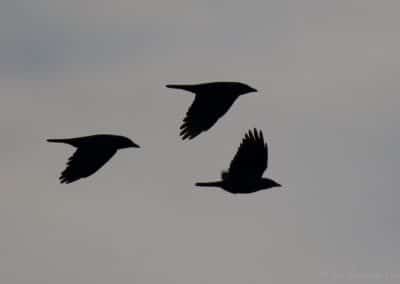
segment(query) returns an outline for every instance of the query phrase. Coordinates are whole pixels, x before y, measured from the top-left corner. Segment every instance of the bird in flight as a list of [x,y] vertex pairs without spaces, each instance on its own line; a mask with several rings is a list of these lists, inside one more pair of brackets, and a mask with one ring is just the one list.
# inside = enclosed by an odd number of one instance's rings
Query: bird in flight
[[218,119],[226,113],[238,97],[245,94],[253,92],[257,92],[257,90],[245,84],[237,82],[210,82],[212,83],[207,83],[187,85],[174,85],[176,84],[165,85],[169,88],[186,90],[195,94],[195,99],[187,112],[182,124],[180,127],[180,135],[183,140],[188,139],[192,139],[199,135],[200,133],[209,129],[216,123]]
[[251,193],[275,187],[280,187],[280,184],[270,179],[261,177],[263,174],[267,167],[268,159],[268,147],[264,140],[262,132],[255,129],[246,133],[238,150],[231,163],[228,171],[222,172],[221,176],[222,180],[214,182],[200,182],[195,184],[196,186],[205,187],[219,187],[228,192],[233,193]]
[[59,179],[61,183],[66,183],[68,184],[80,179],[87,177],[93,174],[97,171],[120,149],[133,147],[136,148],[141,148],[127,137],[112,135],[107,135],[101,134],[99,135],[95,135],[83,137],[60,139],[48,139],[47,142],[65,143],[77,148],[74,154],[70,157],[66,168],[62,173]]

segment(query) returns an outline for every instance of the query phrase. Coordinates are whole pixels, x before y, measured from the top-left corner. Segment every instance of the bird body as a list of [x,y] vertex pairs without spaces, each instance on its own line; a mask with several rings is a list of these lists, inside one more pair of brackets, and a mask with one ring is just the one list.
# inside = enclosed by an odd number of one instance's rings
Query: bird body
[[260,180],[254,181],[242,182],[244,181],[237,181],[226,179],[221,180],[223,181],[207,182],[199,182],[194,185],[202,187],[218,187],[230,193],[236,194],[241,193],[241,194],[252,193],[265,189],[268,189],[274,187],[281,186],[272,180],[267,178],[261,178]]
[[133,147],[138,148],[140,147],[128,138],[123,136],[100,134],[96,135],[82,137],[61,139],[48,139],[47,142],[60,143],[65,143],[77,148],[74,154],[70,157],[66,168],[62,173],[60,177],[61,183],[70,183],[82,178],[88,177],[98,171],[106,162],[110,160],[119,149]]
[[231,163],[228,171],[221,172],[221,181],[207,182],[200,182],[195,184],[196,186],[205,187],[219,187],[230,193],[252,193],[257,191],[281,186],[280,184],[270,179],[261,177],[263,174],[267,167],[268,159],[268,148],[265,142],[261,131],[253,130],[255,131],[249,131],[245,136],[238,150]]
[[76,147],[90,146],[115,148],[118,149],[132,147],[138,147],[138,145],[132,142],[129,138],[122,136],[117,135],[101,134],[88,136],[72,138],[56,139],[47,139],[48,142],[59,143],[64,143]]
[[237,82],[210,82],[212,83],[207,83],[187,85],[179,85],[175,84],[165,85],[169,88],[186,90],[195,94],[195,98],[186,115],[180,128],[181,129],[180,134],[183,140],[188,139],[193,139],[201,133],[211,128],[230,108],[239,96],[256,91],[255,89],[245,84]]
[[234,95],[238,96],[246,93],[253,92],[257,90],[245,84],[238,82],[208,82],[210,83],[190,84],[172,84],[166,85],[167,88],[180,89],[184,90],[200,95],[218,94],[223,95]]

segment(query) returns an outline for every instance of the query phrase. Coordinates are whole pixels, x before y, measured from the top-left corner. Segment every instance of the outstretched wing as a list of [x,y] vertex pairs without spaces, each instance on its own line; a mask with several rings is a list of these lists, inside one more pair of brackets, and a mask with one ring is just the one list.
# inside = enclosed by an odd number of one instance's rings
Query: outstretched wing
[[238,96],[230,95],[205,94],[203,95],[196,95],[194,101],[190,107],[186,115],[180,128],[181,129],[180,134],[183,140],[187,139],[192,139],[197,136],[202,132],[207,130],[213,126],[217,121],[221,117],[227,112],[234,102]]
[[239,148],[230,165],[229,172],[229,176],[235,179],[243,179],[250,180],[257,179],[261,178],[263,174],[267,167],[268,159],[268,149],[267,145],[264,141],[263,135],[261,131],[257,131],[255,128],[254,131],[250,131],[246,133]]
[[70,157],[66,169],[62,173],[60,179],[61,183],[70,183],[75,181],[81,178],[87,177],[93,174],[97,171],[116,153],[116,149],[99,149],[95,147],[79,147],[74,154]]

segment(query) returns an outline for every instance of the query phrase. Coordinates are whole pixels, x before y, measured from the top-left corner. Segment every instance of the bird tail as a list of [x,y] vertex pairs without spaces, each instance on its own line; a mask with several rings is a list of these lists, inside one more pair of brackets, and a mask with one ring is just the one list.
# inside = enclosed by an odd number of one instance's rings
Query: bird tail
[[196,186],[203,187],[221,187],[223,183],[221,182],[223,181],[217,181],[215,182],[199,182],[195,184]]
[[188,91],[193,92],[193,85],[181,85],[173,84],[169,84],[165,86],[168,88],[177,89],[185,90]]
[[48,139],[45,141],[49,142],[58,143],[66,143],[66,140],[64,139]]
[[77,142],[75,138],[75,140],[73,139],[47,139],[47,142],[58,143],[63,143],[71,145],[75,147],[78,147],[78,143]]

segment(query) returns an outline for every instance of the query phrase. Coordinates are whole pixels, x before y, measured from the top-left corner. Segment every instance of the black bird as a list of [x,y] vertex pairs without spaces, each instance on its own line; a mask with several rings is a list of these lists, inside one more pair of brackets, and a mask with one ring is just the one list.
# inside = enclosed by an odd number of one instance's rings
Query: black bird
[[257,90],[245,84],[237,82],[210,82],[212,83],[207,83],[188,85],[166,85],[166,87],[170,88],[186,90],[195,94],[195,98],[186,115],[180,128],[181,129],[180,134],[183,140],[187,139],[192,139],[197,136],[202,132],[211,128],[217,121],[221,117],[225,114],[239,96],[249,93],[258,91]]
[[61,183],[70,183],[82,178],[88,177],[97,171],[120,149],[132,147],[139,148],[139,146],[126,137],[114,135],[107,135],[101,134],[99,135],[95,135],[83,137],[62,139],[48,139],[47,142],[65,143],[77,148],[74,154],[70,157],[66,168],[62,173],[59,179],[60,179]]
[[223,181],[212,182],[196,183],[196,186],[207,187],[219,187],[230,193],[251,193],[274,187],[280,187],[281,185],[270,179],[261,177],[263,174],[267,167],[268,159],[268,147],[264,140],[262,132],[255,129],[252,133],[251,129],[245,136],[236,154],[231,163],[228,171],[223,171],[221,177]]

